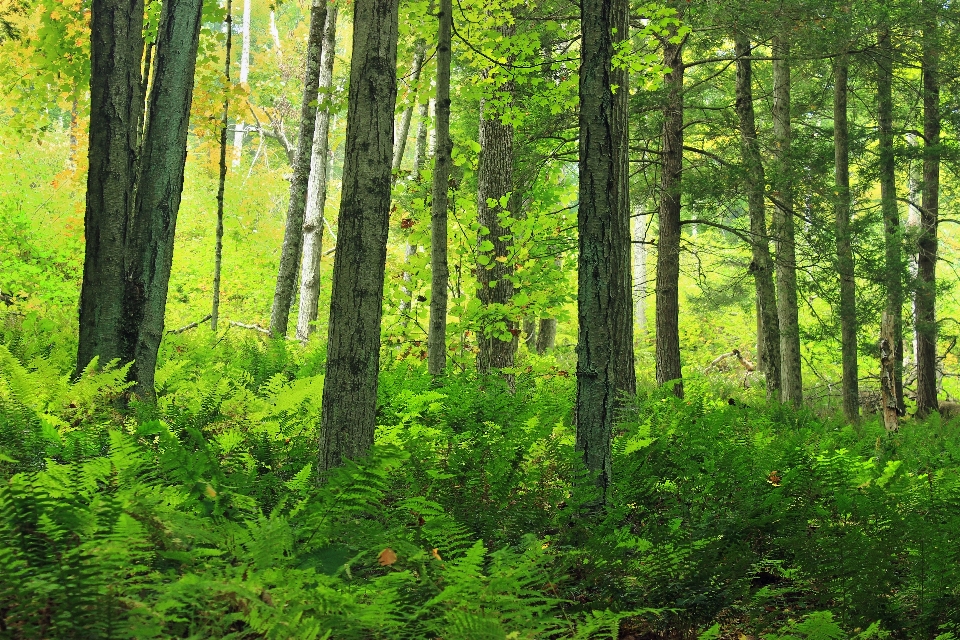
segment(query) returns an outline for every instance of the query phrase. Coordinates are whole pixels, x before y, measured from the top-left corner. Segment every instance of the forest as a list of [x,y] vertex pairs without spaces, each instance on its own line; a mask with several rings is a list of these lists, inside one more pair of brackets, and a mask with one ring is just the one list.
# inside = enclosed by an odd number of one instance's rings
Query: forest
[[946,0],[0,0],[0,639],[285,639],[960,640],[960,300],[955,205],[960,186],[960,6]]

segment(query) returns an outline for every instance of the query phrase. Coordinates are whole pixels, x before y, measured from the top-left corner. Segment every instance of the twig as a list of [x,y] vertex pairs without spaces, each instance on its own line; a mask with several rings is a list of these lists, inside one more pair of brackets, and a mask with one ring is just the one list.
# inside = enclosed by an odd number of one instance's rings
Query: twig
[[196,327],[212,319],[212,314],[208,314],[200,320],[193,322],[182,327],[178,329],[169,330],[166,332],[168,335],[179,334]]
[[257,331],[266,335],[270,335],[269,330],[264,328],[257,324],[246,324],[234,321],[228,323],[232,326],[236,326],[242,328],[249,329]]

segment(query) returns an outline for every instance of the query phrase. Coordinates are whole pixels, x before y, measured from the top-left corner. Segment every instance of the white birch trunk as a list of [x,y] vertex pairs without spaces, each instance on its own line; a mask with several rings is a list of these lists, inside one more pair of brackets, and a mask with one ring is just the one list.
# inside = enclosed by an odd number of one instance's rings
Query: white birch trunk
[[645,307],[647,271],[646,266],[645,226],[642,214],[643,210],[642,205],[637,205],[634,210],[633,225],[633,271],[634,317],[636,327],[642,332],[646,332],[647,322]]
[[308,183],[307,198],[304,226],[304,241],[301,264],[300,302],[296,332],[297,340],[306,341],[315,328],[313,323],[317,320],[320,283],[320,266],[322,254],[322,242],[329,161],[328,138],[330,123],[330,91],[332,84],[336,37],[337,5],[332,3],[328,8],[321,56],[319,85],[322,104],[318,110],[312,146],[311,165]]
[[[242,39],[241,54],[239,76],[238,80],[241,85],[247,83],[249,74],[250,58],[250,34],[251,12],[251,0],[244,0],[242,23]],[[240,165],[245,132],[243,119],[238,119],[235,126],[232,166],[237,167]]]
[[[913,161],[909,164],[908,173],[908,196],[909,202],[906,229],[907,233],[914,237],[919,228],[921,216],[920,208],[916,205],[920,200],[920,179],[918,175],[918,163]],[[909,250],[908,265],[911,281],[911,320],[910,324],[912,335],[912,362],[915,366],[917,361],[918,341],[917,324],[916,283],[918,272],[916,244],[914,242]],[[910,133],[906,137],[909,145],[915,148],[918,144],[916,134]]]

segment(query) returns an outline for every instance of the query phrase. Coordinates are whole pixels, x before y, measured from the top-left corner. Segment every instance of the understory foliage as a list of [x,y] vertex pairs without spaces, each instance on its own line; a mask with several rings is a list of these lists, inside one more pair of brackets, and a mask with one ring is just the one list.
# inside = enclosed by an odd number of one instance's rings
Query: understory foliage
[[319,478],[315,469],[322,352],[252,338],[169,337],[158,375],[159,405],[119,407],[126,385],[122,368],[91,369],[72,382],[31,324],[7,325],[0,348],[0,636],[14,638],[598,638],[666,632],[713,638],[745,633],[771,638],[954,638],[960,628],[960,428],[935,417],[888,437],[878,425],[849,426],[728,392],[711,381],[690,382],[687,400],[648,391],[629,404],[614,443],[614,484],[606,510],[596,512],[590,483],[573,449],[572,378],[551,359],[524,355],[512,395],[499,378],[452,377],[434,386],[418,360],[398,358],[381,376],[378,441],[370,456]]

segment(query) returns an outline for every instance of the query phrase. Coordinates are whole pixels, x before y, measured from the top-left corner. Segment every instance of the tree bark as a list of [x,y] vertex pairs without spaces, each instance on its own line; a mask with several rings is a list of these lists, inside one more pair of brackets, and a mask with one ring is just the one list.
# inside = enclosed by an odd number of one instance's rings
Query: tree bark
[[902,323],[904,259],[902,245],[902,237],[897,200],[893,132],[893,96],[892,91],[893,69],[893,53],[889,30],[884,30],[879,37],[878,80],[878,116],[879,176],[881,192],[881,206],[884,223],[886,297],[885,317],[890,323],[889,347],[891,351],[890,370],[890,381],[897,412],[904,415],[903,382],[903,358]]
[[446,367],[446,335],[447,291],[449,276],[447,254],[447,229],[448,183],[452,165],[452,140],[450,136],[450,82],[452,15],[452,0],[440,0],[435,111],[435,133],[437,141],[433,179],[431,215],[431,291],[428,336],[428,371],[434,377],[443,375]]
[[301,257],[307,190],[310,171],[312,145],[315,131],[323,35],[327,10],[325,0],[313,0],[307,46],[307,53],[298,141],[289,193],[289,203],[270,323],[271,336],[282,337],[286,335]]
[[329,154],[328,141],[331,115],[330,102],[335,54],[338,8],[336,4],[331,4],[326,15],[320,67],[319,90],[323,92],[317,112],[312,149],[310,174],[308,180],[306,212],[303,230],[304,242],[301,269],[300,298],[296,334],[301,343],[306,341],[316,328],[314,324],[318,317],[318,307],[320,288],[320,272],[325,205],[327,193]]
[[900,407],[896,394],[895,383],[896,370],[895,351],[895,344],[897,340],[895,336],[895,318],[885,310],[882,315],[879,347],[881,366],[881,407],[885,429],[889,431],[896,431],[899,427],[898,418],[901,414]]
[[793,175],[791,112],[791,85],[790,46],[787,40],[779,36],[773,36],[773,125],[775,141],[776,171],[773,182],[778,201],[773,210],[772,224],[776,247],[776,293],[780,335],[782,401],[798,406],[802,405],[802,384],[797,289]]
[[[250,45],[251,43],[250,33],[251,21],[251,0],[244,0],[242,24],[242,38],[239,77],[238,80],[241,85],[247,83],[249,75]],[[235,126],[232,166],[237,167],[240,163],[242,155],[242,150],[245,132],[243,120],[239,118]]]
[[538,355],[543,355],[548,351],[552,350],[555,346],[557,332],[558,326],[558,322],[556,318],[542,318],[539,324],[539,328],[536,338],[536,351]]
[[129,325],[124,308],[124,292],[126,249],[134,203],[138,142],[138,126],[143,110],[141,82],[142,30],[144,5],[142,0],[96,0],[92,5],[91,28],[91,48],[89,160],[85,212],[85,254],[79,313],[79,337],[76,376],[97,356],[101,367],[116,358],[125,363],[133,359],[137,328]]
[[[227,142],[227,129],[229,122],[229,97],[225,92],[220,143],[219,178],[217,196],[217,218],[215,242],[215,258],[213,282],[213,294],[211,316],[211,330],[215,333],[218,328],[220,301],[220,292],[222,265],[222,257],[224,226],[224,206],[225,184],[227,172],[226,156]],[[226,5],[225,88],[230,86],[230,73],[232,34],[232,0],[227,0]]]
[[667,95],[663,110],[662,153],[656,283],[656,380],[660,386],[676,380],[673,390],[678,397],[683,397],[679,339],[679,295],[681,184],[683,150],[683,81],[682,42],[676,44],[667,40],[664,44],[664,65],[669,71],[664,79]]
[[357,0],[354,4],[354,26],[342,194],[338,226],[338,242],[332,283],[326,375],[323,392],[320,452],[320,469],[325,470],[341,465],[345,459],[356,459],[366,454],[374,440],[385,263],[389,225],[394,119],[397,91],[396,68],[399,0]]
[[[920,212],[920,179],[916,161],[911,161],[908,166],[907,173],[907,185],[909,205],[906,224],[907,230],[913,237],[919,237],[919,233],[921,217]],[[912,355],[914,367],[916,366],[919,340],[917,332],[917,306],[916,289],[911,292],[911,323],[910,321]],[[908,268],[911,282],[916,282],[918,278],[917,261],[917,248],[914,244],[910,250],[908,258]],[[908,133],[906,137],[908,145],[915,149],[918,145],[916,134]]]
[[165,306],[172,262],[176,223],[182,192],[187,151],[186,147],[201,23],[202,0],[172,0],[165,3],[161,11],[149,112],[141,153],[132,246],[128,253],[130,260],[126,277],[126,317],[138,330],[131,376],[135,381],[134,394],[151,401],[155,398],[154,377],[157,356],[163,333]]
[[839,313],[841,325],[841,348],[843,411],[846,418],[852,422],[859,421],[857,330],[854,265],[850,227],[851,209],[849,166],[849,138],[847,112],[848,74],[848,57],[845,53],[835,61],[834,78],[834,136],[836,197],[835,214],[837,268],[840,279],[840,294]]
[[924,2],[924,9],[932,15],[925,16],[922,38],[923,122],[924,151],[922,185],[922,204],[920,212],[920,232],[917,239],[918,256],[917,261],[918,280],[916,297],[917,369],[917,415],[924,416],[930,412],[938,410],[936,361],[937,357],[937,329],[935,313],[936,299],[936,274],[940,168],[940,140],[941,130],[939,65],[940,49],[938,19],[933,2]]
[[412,119],[413,110],[419,94],[419,82],[426,52],[426,41],[421,38],[416,41],[411,73],[412,97],[402,113],[397,140],[395,146],[392,165],[393,179],[395,181],[401,166]]
[[[621,0],[584,0],[581,4],[582,43],[579,92],[580,100],[579,178],[578,335],[577,356],[576,446],[589,470],[596,475],[597,484],[604,494],[611,481],[611,436],[621,392],[635,393],[632,352],[633,341],[630,254],[629,201],[623,194],[626,185],[625,146],[623,103],[615,98],[611,85],[617,83],[618,75],[611,69],[614,46],[612,28],[617,27],[619,39],[626,39],[627,3]],[[624,84],[617,91],[626,91]]]
[[748,37],[738,32],[735,37],[736,69],[736,107],[739,123],[743,162],[746,175],[744,185],[747,197],[750,220],[752,260],[750,268],[754,275],[761,331],[758,341],[762,343],[764,369],[768,399],[781,401],[781,357],[779,320],[777,314],[773,269],[766,226],[765,195],[765,177],[756,132],[755,113],[753,104],[751,47]]
[[[481,226],[478,235],[477,268],[478,298],[482,304],[483,326],[479,336],[478,371],[484,375],[494,370],[513,366],[516,322],[506,312],[514,293],[512,252],[513,242],[509,222],[516,213],[517,198],[512,197],[513,187],[513,126],[502,122],[499,113],[493,113],[486,102],[482,100],[479,130],[480,155],[477,175],[478,187],[478,221]],[[509,95],[513,91],[509,85],[500,90]],[[509,200],[503,207],[504,198]]]

